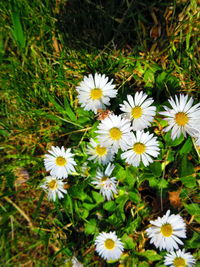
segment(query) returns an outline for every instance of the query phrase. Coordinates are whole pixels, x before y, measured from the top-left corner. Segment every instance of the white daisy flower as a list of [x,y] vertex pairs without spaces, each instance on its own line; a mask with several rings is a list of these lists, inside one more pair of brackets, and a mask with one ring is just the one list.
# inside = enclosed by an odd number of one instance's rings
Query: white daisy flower
[[113,164],[109,163],[105,170],[105,172],[102,172],[99,168],[97,171],[96,177],[95,177],[93,182],[90,182],[95,185],[96,185],[99,190],[100,188],[100,193],[102,194],[105,199],[110,200],[113,198],[113,195],[118,193],[116,186],[117,184],[116,177],[112,177],[110,178],[112,172],[115,167]]
[[174,249],[178,249],[178,245],[177,244],[183,245],[183,242],[178,238],[186,238],[186,227],[185,223],[180,215],[173,215],[175,214],[170,215],[170,211],[168,210],[166,214],[162,217],[157,217],[159,218],[154,221],[150,221],[150,222],[153,226],[149,228],[146,230],[147,234],[150,239],[150,243],[154,243],[155,247],[161,249],[159,250],[165,249],[168,251],[170,251]]
[[127,149],[129,141],[130,141],[131,133],[131,125],[130,120],[123,118],[120,116],[114,115],[110,115],[110,116],[106,118],[99,124],[98,128],[99,129],[95,132],[99,134],[97,138],[102,145],[110,148],[113,153],[117,152],[120,147],[123,151]]
[[198,133],[198,129],[197,128],[200,123],[200,103],[197,104],[193,106],[192,105],[194,101],[192,97],[191,96],[188,100],[188,95],[184,96],[183,94],[180,94],[179,100],[176,94],[175,96],[175,100],[170,97],[169,102],[172,108],[173,109],[167,108],[169,107],[164,106],[165,111],[164,112],[160,112],[160,114],[165,116],[167,117],[163,119],[167,121],[169,125],[163,130],[167,132],[171,130],[171,136],[172,140],[177,139],[175,138],[181,137],[180,136],[182,132],[185,137],[187,132],[190,136],[194,137],[199,134]]
[[94,141],[96,140],[91,139],[89,144],[88,147],[87,152],[90,156],[91,155],[88,159],[89,160],[93,160],[95,162],[99,162],[97,163],[102,164],[104,165],[112,161],[113,161],[114,155],[109,148],[106,147],[99,144],[99,142]]
[[123,244],[117,236],[115,232],[112,232],[108,233],[102,232],[97,236],[95,240],[96,250],[99,255],[103,258],[108,261],[111,260],[116,260],[120,258],[122,253],[124,249],[124,245]]
[[112,80],[108,82],[109,78],[104,75],[106,74],[100,75],[102,74],[95,73],[94,78],[90,73],[88,77],[86,76],[85,75],[83,80],[77,88],[76,86],[76,88],[78,92],[78,99],[81,105],[84,109],[85,110],[91,110],[96,114],[98,109],[105,109],[105,106],[109,106],[110,104],[110,98],[114,98],[117,94],[117,90],[114,89],[116,85],[112,84],[113,80]]
[[190,252],[185,253],[185,249],[184,248],[181,252],[180,248],[178,251],[172,251],[170,252],[165,256],[164,263],[167,267],[169,265],[171,267],[190,267],[194,266],[194,265],[196,261],[193,256],[192,256]]
[[67,192],[64,188],[65,183],[61,180],[56,177],[48,176],[46,178],[45,176],[45,181],[43,183],[40,187],[44,189],[44,190],[48,192],[48,199],[51,200],[55,201],[57,196],[60,199],[64,197],[63,193],[64,194],[68,193]]
[[129,145],[126,152],[122,153],[121,156],[122,159],[125,159],[126,163],[130,164],[134,166],[138,167],[142,161],[144,165],[144,166],[148,166],[149,164],[153,162],[152,156],[153,157],[157,157],[159,153],[160,147],[159,149],[159,144],[157,140],[157,137],[154,136],[148,132],[138,131],[136,131],[136,134],[132,133],[132,136],[129,141]]
[[127,95],[127,100],[129,101],[123,101],[123,104],[120,104],[121,108],[120,109],[124,112],[125,112],[124,116],[129,119],[132,120],[132,127],[134,131],[138,130],[142,130],[147,127],[150,126],[156,113],[156,107],[150,105],[155,101],[151,98],[148,98],[148,95],[142,92],[142,91],[140,92],[136,92],[134,99],[131,95]]
[[71,172],[75,172],[74,165],[75,167],[76,163],[73,158],[74,155],[70,152],[71,150],[69,147],[66,151],[63,146],[61,148],[52,146],[51,150],[47,151],[51,154],[45,154],[44,164],[47,171],[50,171],[50,174],[53,176],[60,178],[67,178],[68,176]]

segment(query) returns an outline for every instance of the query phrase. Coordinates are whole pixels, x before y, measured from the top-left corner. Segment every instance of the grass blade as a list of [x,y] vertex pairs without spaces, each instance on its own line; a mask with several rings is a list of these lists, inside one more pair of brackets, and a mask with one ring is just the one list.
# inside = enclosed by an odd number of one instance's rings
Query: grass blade
[[11,31],[14,38],[17,43],[18,46],[23,49],[24,47],[25,49],[26,42],[26,38],[23,29],[20,19],[20,13],[17,7],[13,5],[11,7],[11,15],[13,26],[13,28],[11,28]]

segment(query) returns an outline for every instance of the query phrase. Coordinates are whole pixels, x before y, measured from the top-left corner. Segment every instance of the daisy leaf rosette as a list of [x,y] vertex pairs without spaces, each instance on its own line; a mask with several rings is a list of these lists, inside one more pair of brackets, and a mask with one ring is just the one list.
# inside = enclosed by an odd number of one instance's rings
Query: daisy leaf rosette
[[175,95],[175,101],[171,96],[168,101],[172,108],[168,108],[170,107],[164,106],[165,111],[161,112],[158,112],[162,115],[166,117],[163,119],[167,121],[169,125],[163,130],[167,132],[171,130],[171,136],[172,140],[173,140],[180,137],[181,133],[183,133],[184,137],[186,137],[186,133],[193,137],[195,137],[199,136],[199,131],[198,127],[200,124],[200,103],[197,104],[193,106],[194,99],[193,98],[186,95],[180,94],[179,99],[177,95]]
[[92,161],[97,162],[100,164],[104,165],[108,164],[108,163],[113,161],[114,157],[114,153],[112,153],[111,149],[102,145],[100,145],[99,141],[92,139],[91,138],[90,142],[87,147],[87,154],[89,155],[88,160]]
[[52,146],[51,149],[52,150],[48,150],[49,154],[45,154],[44,163],[46,169],[48,172],[49,170],[51,175],[56,177],[59,178],[67,178],[69,174],[76,171],[74,167],[76,164],[73,157],[74,157],[74,154],[71,153],[71,148],[66,149],[62,146],[60,149],[57,145],[56,147]]
[[111,232],[107,233],[106,232],[102,232],[96,237],[95,242],[95,249],[100,256],[104,259],[108,261],[111,260],[118,260],[121,256],[122,253],[124,249],[124,246],[120,239],[117,236],[115,232]]
[[64,185],[67,183],[65,183],[60,179],[56,178],[58,177],[46,176],[43,183],[40,187],[44,189],[48,194],[48,199],[53,201],[57,200],[56,199],[57,196],[59,200],[60,199],[64,197],[64,194],[68,193],[66,192],[68,191],[64,189]]
[[159,149],[159,144],[157,140],[157,137],[152,134],[148,132],[140,131],[136,131],[136,134],[132,133],[131,137],[129,141],[129,144],[126,151],[125,152],[121,154],[121,158],[125,160],[125,162],[134,166],[137,167],[139,166],[141,162],[143,163],[145,167],[149,165],[149,164],[153,162],[152,158],[156,158],[159,154],[160,148]]
[[80,85],[76,87],[78,94],[77,99],[78,97],[79,102],[84,109],[88,111],[91,110],[96,114],[99,108],[100,109],[105,109],[105,107],[110,105],[110,98],[115,98],[117,94],[117,91],[114,84],[112,84],[113,80],[109,81],[109,78],[104,75],[106,74],[100,75],[102,74],[95,73],[95,75],[89,74],[88,76],[84,76],[83,82],[82,80],[80,84]]
[[153,225],[146,230],[147,235],[150,239],[150,243],[152,244],[153,243],[156,247],[160,249],[160,250],[165,249],[169,251],[176,249],[176,250],[179,248],[178,245],[183,245],[183,242],[179,239],[182,238],[186,238],[186,225],[182,218],[179,214],[175,215],[175,214],[170,215],[170,211],[169,209],[163,217],[159,217],[155,220],[149,222]]
[[132,129],[130,120],[123,118],[119,115],[120,116],[114,115],[110,115],[102,121],[101,122],[98,126],[98,130],[95,132],[99,135],[97,137],[101,145],[105,146],[111,149],[112,153],[117,153],[119,148],[123,151],[127,149],[129,141],[131,137],[131,131]]
[[195,265],[196,261],[193,256],[192,256],[190,252],[185,252],[185,249],[181,250],[180,249],[176,251],[172,251],[168,253],[167,254],[164,259],[164,263],[166,266],[173,267],[191,267]]
[[114,194],[117,194],[118,192],[116,187],[117,185],[116,177],[110,177],[115,167],[113,164],[109,163],[104,172],[99,169],[98,168],[96,176],[91,183],[95,185],[97,189],[100,189],[100,193],[104,196],[103,197],[109,201],[110,200],[113,198]]
[[150,126],[156,113],[156,107],[150,105],[155,101],[150,96],[148,99],[148,95],[142,92],[136,92],[134,99],[131,95],[127,95],[127,101],[123,101],[123,104],[120,104],[120,110],[124,112],[123,115],[126,118],[130,119],[132,122],[132,127],[133,131],[142,130]]

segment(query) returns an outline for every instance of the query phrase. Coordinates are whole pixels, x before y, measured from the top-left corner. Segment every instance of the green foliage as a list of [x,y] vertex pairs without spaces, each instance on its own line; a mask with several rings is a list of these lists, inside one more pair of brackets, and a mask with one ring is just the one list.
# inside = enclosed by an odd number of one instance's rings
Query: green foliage
[[20,49],[24,49],[26,45],[26,39],[21,22],[20,15],[20,10],[19,8],[14,1],[13,1],[11,5],[11,10],[10,8],[11,15],[13,26],[11,29],[12,34],[16,42]]

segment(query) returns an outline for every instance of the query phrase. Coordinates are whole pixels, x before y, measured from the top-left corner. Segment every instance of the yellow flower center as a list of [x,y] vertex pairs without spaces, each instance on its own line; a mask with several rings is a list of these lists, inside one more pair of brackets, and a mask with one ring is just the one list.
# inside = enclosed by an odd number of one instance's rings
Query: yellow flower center
[[142,115],[142,108],[139,106],[135,106],[137,107],[132,108],[131,114],[134,119],[137,119],[141,117]]
[[112,250],[115,246],[115,242],[111,239],[106,239],[104,243],[104,244],[106,248],[107,249]]
[[121,138],[122,134],[121,130],[119,129],[120,128],[114,127],[109,130],[110,136],[113,140],[119,140]]
[[57,181],[55,180],[51,180],[48,184],[49,188],[52,190],[53,190],[57,188]]
[[140,143],[135,143],[133,147],[134,152],[137,154],[143,154],[145,152],[146,148],[146,146],[144,144]]
[[67,160],[63,157],[60,156],[56,158],[56,165],[60,166],[64,166],[67,162]]
[[164,224],[163,226],[162,224],[161,230],[161,234],[162,232],[163,236],[168,237],[172,235],[173,230],[171,225],[169,224]]
[[178,257],[174,259],[173,263],[175,267],[186,267],[187,266],[186,263],[185,259],[181,258],[182,257]]
[[107,153],[107,149],[104,147],[99,146],[101,145],[97,145],[95,149],[96,149],[96,154],[100,155],[98,156],[103,156]]
[[107,180],[109,178],[106,176],[104,176],[101,178],[101,182],[103,182]]
[[179,126],[183,126],[186,125],[189,119],[186,113],[182,112],[178,112],[175,116],[175,120],[176,122]]
[[101,98],[103,94],[102,90],[99,88],[95,88],[90,91],[90,95],[93,100],[97,100]]

